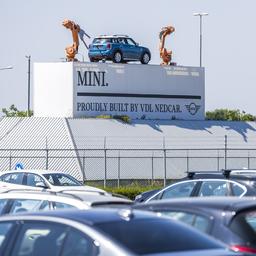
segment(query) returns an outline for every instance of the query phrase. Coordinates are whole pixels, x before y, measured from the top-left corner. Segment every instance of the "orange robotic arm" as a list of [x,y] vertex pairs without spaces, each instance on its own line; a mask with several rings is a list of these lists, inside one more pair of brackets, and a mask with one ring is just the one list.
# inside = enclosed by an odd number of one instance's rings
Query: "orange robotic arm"
[[167,49],[165,47],[165,39],[167,35],[169,35],[175,31],[175,28],[171,26],[167,26],[162,28],[160,33],[159,36],[160,41],[159,46],[160,57],[162,60],[161,66],[162,65],[169,65],[170,61],[171,63],[172,55],[172,51],[167,51]]
[[75,61],[75,55],[77,54],[79,46],[79,37],[85,45],[88,50],[88,47],[84,40],[83,41],[83,36],[85,35],[89,38],[91,37],[85,33],[84,30],[81,29],[79,25],[70,20],[66,19],[62,22],[62,24],[63,26],[71,30],[73,39],[73,43],[71,46],[67,46],[65,49],[66,53],[66,57],[68,61]]
[[75,60],[75,56],[78,50],[79,45],[79,41],[78,34],[80,30],[80,29],[79,25],[76,24],[72,21],[67,19],[63,21],[62,25],[68,29],[70,29],[72,33],[73,40],[73,44],[71,46],[67,46],[65,49],[66,53],[66,57],[68,61],[73,61]]

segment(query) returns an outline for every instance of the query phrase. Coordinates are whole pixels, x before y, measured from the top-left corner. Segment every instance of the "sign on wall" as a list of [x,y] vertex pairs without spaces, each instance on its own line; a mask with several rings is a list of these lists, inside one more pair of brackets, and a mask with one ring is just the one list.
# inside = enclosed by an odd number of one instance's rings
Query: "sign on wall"
[[75,117],[85,117],[103,115],[126,115],[133,119],[172,119],[195,120],[203,120],[205,107],[204,100],[204,68],[170,66],[126,64],[109,64],[101,63],[97,64],[93,63],[74,63],[73,77],[74,79],[74,101],[73,112]]

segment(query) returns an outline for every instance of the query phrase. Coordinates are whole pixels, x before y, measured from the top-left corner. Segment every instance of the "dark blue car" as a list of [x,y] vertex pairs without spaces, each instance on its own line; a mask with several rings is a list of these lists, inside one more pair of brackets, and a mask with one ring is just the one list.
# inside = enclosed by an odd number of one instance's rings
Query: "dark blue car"
[[151,54],[149,49],[145,47],[140,46],[131,38],[127,36],[121,35],[115,35],[111,36],[100,36],[94,39],[91,45],[90,44],[88,55],[91,62],[96,62],[100,60],[111,60],[116,63],[125,63],[129,61],[139,61],[143,64],[148,64],[151,58]]

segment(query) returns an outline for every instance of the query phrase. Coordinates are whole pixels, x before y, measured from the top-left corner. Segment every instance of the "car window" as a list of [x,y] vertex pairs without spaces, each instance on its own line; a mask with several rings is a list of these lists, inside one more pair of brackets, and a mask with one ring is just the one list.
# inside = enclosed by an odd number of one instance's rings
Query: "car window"
[[230,229],[241,238],[242,238],[244,244],[252,245],[250,246],[252,247],[256,247],[256,239],[255,241],[256,233],[256,210],[254,209],[255,210],[250,210],[245,212],[241,212],[236,215],[235,215],[230,224]]
[[245,192],[244,188],[239,185],[235,183],[231,183],[232,194],[235,196],[239,196],[243,194]]
[[77,180],[71,176],[67,174],[57,173],[51,173],[50,174],[46,174],[42,175],[53,185],[56,186],[81,186],[81,183]]
[[57,202],[53,202],[53,208],[56,209],[76,209],[76,207],[72,205],[65,203]]
[[135,46],[136,44],[132,39],[128,38],[126,40],[129,45],[131,45]]
[[107,38],[97,38],[93,40],[93,44],[102,44],[106,43],[111,42],[111,39]]
[[27,176],[27,184],[28,186],[32,186],[36,187],[37,183],[39,183],[39,182],[44,184],[46,186],[45,182],[44,182],[43,178],[42,178],[38,175],[32,173],[28,173]]
[[45,201],[42,202],[39,208],[40,211],[44,211],[51,210],[50,203],[50,202],[45,200]]
[[199,196],[226,196],[230,193],[228,193],[228,189],[227,182],[223,181],[204,181],[201,186],[199,193]]
[[12,256],[59,256],[63,241],[66,235],[66,231],[67,229],[64,225],[60,225],[48,223],[24,223],[19,233],[17,240],[16,240],[12,254]]
[[40,207],[43,202],[42,200],[24,199],[17,199],[13,200],[13,203],[9,212],[10,213],[28,212],[34,211],[38,211]]
[[125,221],[96,223],[95,226],[137,254],[141,255],[147,254],[193,250],[220,248],[222,245],[209,238],[202,233],[188,227],[177,222],[171,221],[165,218],[160,218],[156,219],[139,219],[131,221]]
[[75,230],[71,230],[68,234],[67,238],[65,239],[65,243],[63,248],[61,256],[95,256],[99,254],[99,250],[98,246],[95,245],[93,240],[80,232]]
[[22,180],[23,180],[24,173],[20,172],[21,173],[12,173],[6,174],[1,177],[1,180],[8,183],[18,184],[22,184]]
[[118,38],[118,42],[121,44],[126,44],[127,43],[125,38]]
[[6,206],[8,202],[8,199],[0,199],[0,214],[2,214],[4,209]]
[[210,220],[203,216],[193,213],[186,212],[182,211],[174,211],[162,210],[164,211],[157,210],[157,212],[159,212],[162,214],[172,218],[173,219],[181,221],[192,226],[201,231],[205,233],[207,233],[210,222]]
[[193,189],[196,184],[196,182],[187,182],[183,183],[174,185],[167,189],[162,193],[161,199],[176,198],[185,197],[189,197],[191,194]]
[[13,225],[12,223],[8,222],[1,222],[0,225],[0,252],[2,252],[2,250],[1,250],[3,245],[6,238],[10,232]]

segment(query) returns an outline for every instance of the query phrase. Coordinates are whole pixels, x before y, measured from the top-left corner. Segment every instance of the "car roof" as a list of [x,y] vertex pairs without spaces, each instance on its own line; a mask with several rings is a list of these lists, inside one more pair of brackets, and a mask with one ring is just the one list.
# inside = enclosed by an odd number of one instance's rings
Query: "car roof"
[[36,191],[32,191],[26,190],[28,191],[16,190],[10,190],[6,191],[0,191],[0,200],[3,199],[19,199],[38,200],[48,200],[52,201],[61,202],[68,204],[83,206],[85,207],[85,206],[89,207],[90,205],[85,202],[80,200],[81,199],[76,198],[71,195],[63,193],[53,194],[55,193]]
[[102,195],[94,193],[86,193],[78,191],[73,191],[71,192],[67,191],[63,194],[71,195],[81,200],[81,201],[85,201],[89,204],[94,206],[98,205],[107,204],[112,204],[119,203],[130,204],[134,201],[131,201],[131,200],[113,196],[109,195]]
[[207,211],[224,210],[229,211],[236,212],[250,208],[256,208],[256,197],[242,197],[244,198],[237,197],[219,196],[213,197],[193,197],[187,198],[165,199],[161,200],[151,201],[146,204],[140,204],[133,206],[138,209],[144,207],[148,208],[152,207],[175,207],[179,206],[185,208],[192,208],[194,207],[203,209],[203,211]]
[[89,206],[96,206],[116,204],[120,204],[129,205],[133,203],[131,200],[113,196],[100,194],[96,192],[80,191],[75,191],[55,192],[42,189],[41,191],[30,189],[2,189],[0,192],[0,199],[7,198],[12,198],[37,199],[37,198],[42,200],[46,198],[53,200],[59,200],[60,197],[67,199],[67,198],[72,199],[76,201],[82,202]]
[[39,175],[54,173],[56,173],[67,174],[61,171],[52,170],[36,169],[17,169],[19,170],[14,170],[4,171],[0,173],[0,175],[6,174],[9,173],[25,172],[30,173],[41,174]]
[[243,179],[241,180],[247,179],[251,179],[256,178],[256,170],[254,169],[222,169],[224,170],[216,171],[191,171],[187,172],[187,177],[184,179],[189,179],[208,178],[218,178],[220,177],[224,179]]
[[[157,215],[148,212],[130,209],[108,208],[92,208],[85,211],[83,210],[62,210],[34,212],[30,212],[22,214],[17,214],[20,216],[37,216],[46,217],[45,219],[47,220],[47,217],[56,217],[77,221],[84,224],[93,226],[92,225],[100,223],[113,222],[123,220],[143,219],[148,218],[146,219],[156,218]],[[1,217],[0,220],[4,218],[5,217]]]
[[120,35],[114,34],[116,35],[101,35],[95,38],[129,38],[129,36],[127,35]]

